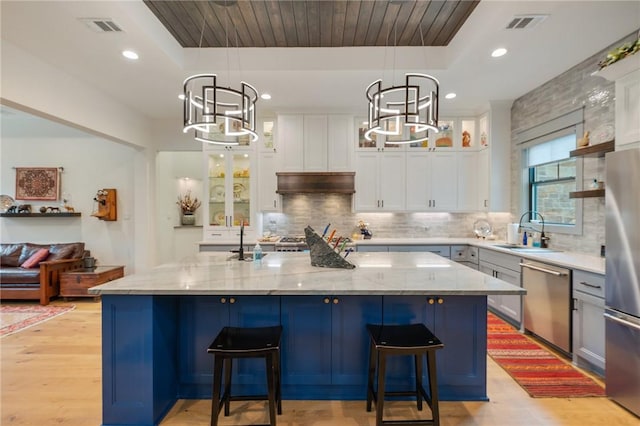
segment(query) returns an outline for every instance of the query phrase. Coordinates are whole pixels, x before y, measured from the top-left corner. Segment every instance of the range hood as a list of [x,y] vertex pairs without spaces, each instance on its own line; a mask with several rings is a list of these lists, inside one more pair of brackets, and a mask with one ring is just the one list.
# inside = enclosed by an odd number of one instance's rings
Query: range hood
[[277,193],[282,194],[321,193],[355,194],[355,172],[277,172]]

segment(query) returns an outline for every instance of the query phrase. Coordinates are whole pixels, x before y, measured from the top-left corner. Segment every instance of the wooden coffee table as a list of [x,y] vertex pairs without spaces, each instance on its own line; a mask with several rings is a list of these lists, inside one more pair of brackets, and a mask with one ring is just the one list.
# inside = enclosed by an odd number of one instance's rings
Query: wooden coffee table
[[65,297],[96,297],[96,296],[88,294],[87,289],[94,286],[105,283],[124,276],[124,266],[96,266],[98,267],[87,269],[78,269],[60,274],[60,296]]

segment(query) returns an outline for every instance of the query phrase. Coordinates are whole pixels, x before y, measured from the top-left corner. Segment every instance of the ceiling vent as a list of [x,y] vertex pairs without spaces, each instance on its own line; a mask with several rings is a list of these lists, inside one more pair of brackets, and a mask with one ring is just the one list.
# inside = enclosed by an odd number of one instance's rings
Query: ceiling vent
[[111,19],[109,18],[80,18],[79,20],[81,21],[94,32],[105,33],[110,33],[123,32],[122,28]]
[[540,23],[547,18],[548,15],[515,15],[509,22],[505,28],[511,30],[526,29],[530,29],[536,26]]

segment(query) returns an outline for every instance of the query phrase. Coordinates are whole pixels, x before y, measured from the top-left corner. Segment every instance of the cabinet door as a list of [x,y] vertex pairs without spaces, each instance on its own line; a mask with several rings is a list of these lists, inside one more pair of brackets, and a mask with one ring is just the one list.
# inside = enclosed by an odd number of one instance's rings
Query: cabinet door
[[287,385],[331,385],[331,301],[330,297],[314,296],[281,296],[281,320],[283,328],[282,349],[282,384]]
[[327,142],[327,130],[328,124],[326,115],[304,115],[304,136],[302,141],[304,161],[303,160],[304,171],[327,171],[327,153],[328,149]]
[[574,291],[573,294],[575,306],[573,313],[573,352],[574,356],[585,360],[603,372],[605,368],[605,321],[604,316],[605,306],[604,299],[600,298],[578,291]]
[[616,96],[615,109],[615,141],[616,147],[640,141],[640,70],[635,70],[616,80],[615,87]]
[[[489,306],[495,309],[499,309],[501,303],[502,295],[493,294],[489,294],[487,297],[487,302]],[[479,271],[485,274],[490,276],[495,277],[495,271],[492,266],[483,262],[479,262]]]
[[366,395],[367,373],[367,363],[369,352],[369,339],[366,330],[366,324],[382,324],[382,296],[341,296],[332,298],[332,384],[345,385],[358,385],[363,386],[363,395]]
[[356,156],[355,195],[355,211],[374,211],[378,210],[378,181],[379,177],[377,168],[378,164],[378,152],[358,152]]
[[[503,313],[517,322],[517,324],[521,324],[522,320],[522,296],[518,295],[502,295],[499,310]],[[509,283],[521,287],[521,274],[505,268],[498,267],[494,267],[497,271],[496,277]]]
[[469,297],[459,296],[435,298],[435,308],[434,333],[444,344],[444,348],[437,352],[437,365],[438,383],[441,397],[447,399],[453,395],[456,386],[466,386],[469,393],[480,397],[485,395],[487,333],[486,328],[486,304],[484,296]]
[[279,153],[275,152],[265,152],[260,154],[258,192],[259,204],[259,211],[277,212],[281,211],[281,196],[276,193],[277,187],[277,178],[276,173],[278,169],[278,165]]
[[477,211],[479,205],[478,198],[478,194],[479,183],[477,165],[478,161],[476,152],[459,152],[457,156],[458,184],[457,182],[457,210],[462,211]]
[[229,165],[228,184],[227,201],[228,205],[227,210],[231,219],[229,226],[234,227],[239,227],[244,224],[246,226],[251,226],[253,217],[252,200],[252,195],[254,192],[252,187],[253,181],[251,178],[252,170],[252,162],[253,152],[233,151],[230,156],[231,160]]
[[[229,325],[235,327],[260,327],[280,325],[280,298],[276,296],[242,296],[238,297],[227,297],[226,300],[229,307]],[[263,359],[255,358],[247,358],[234,361],[233,373],[234,375],[232,380],[234,388],[239,394],[254,391],[256,390],[247,385],[266,385],[265,363]],[[242,385],[248,386],[244,389]]]
[[451,211],[456,209],[457,205],[457,164],[456,153],[450,152],[437,152],[432,154],[431,167],[431,189],[432,209],[438,211]]
[[407,192],[406,206],[408,211],[428,211],[431,207],[431,195],[430,190],[431,182],[430,159],[431,154],[427,153],[410,152],[406,158],[406,184]]
[[405,210],[405,193],[406,189],[405,168],[406,165],[404,152],[385,152],[380,154],[379,159],[380,159],[377,171],[379,175],[379,190],[380,210],[391,211],[400,211]]
[[477,208],[481,211],[489,211],[490,184],[489,175],[490,166],[489,149],[484,149],[478,153],[477,162],[477,178],[478,194],[477,198],[478,204]]
[[303,171],[303,148],[304,128],[302,115],[279,115],[277,123],[278,130],[277,135],[277,142],[278,150],[281,155],[281,171],[289,172],[294,171]]
[[328,115],[328,122],[327,159],[327,171],[353,171],[352,161],[353,143],[353,117],[345,115]]
[[[179,329],[179,337],[180,383],[184,383],[191,393],[196,393],[196,385],[212,384],[212,355],[207,353],[207,349],[219,331],[229,324],[229,308],[227,303],[222,303],[221,298],[216,296],[208,297],[194,297],[183,297],[179,299],[179,308],[181,319],[181,325]],[[205,323],[212,332],[208,334],[195,332]]]

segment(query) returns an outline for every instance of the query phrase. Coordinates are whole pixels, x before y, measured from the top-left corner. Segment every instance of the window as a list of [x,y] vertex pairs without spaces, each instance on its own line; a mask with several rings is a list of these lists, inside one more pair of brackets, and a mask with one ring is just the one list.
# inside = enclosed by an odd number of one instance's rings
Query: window
[[[581,118],[579,123],[567,126],[567,120],[565,116],[532,129],[523,133],[530,138],[521,143],[523,163],[522,174],[522,185],[521,208],[522,212],[531,211],[537,212],[544,217],[545,225],[545,231],[576,234],[582,234],[582,200],[570,198],[570,192],[576,191],[581,186],[582,178],[582,161],[570,156],[570,151],[575,150],[577,135],[582,133]],[[534,222],[540,217],[534,216],[530,218],[524,218],[533,222],[533,228],[540,229],[540,225]],[[569,121],[578,118],[574,116]]]

